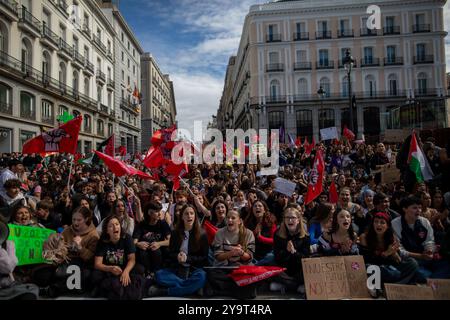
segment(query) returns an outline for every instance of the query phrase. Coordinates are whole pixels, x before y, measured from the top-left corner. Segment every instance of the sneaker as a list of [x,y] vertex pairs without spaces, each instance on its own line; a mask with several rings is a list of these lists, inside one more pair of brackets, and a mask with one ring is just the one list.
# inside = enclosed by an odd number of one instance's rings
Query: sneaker
[[270,291],[275,291],[273,292],[281,291],[282,293],[286,291],[286,287],[282,284],[277,282],[271,282],[270,285]]
[[168,292],[169,291],[165,288],[161,288],[154,285],[151,285],[147,292],[147,296],[149,297],[166,296],[167,296]]

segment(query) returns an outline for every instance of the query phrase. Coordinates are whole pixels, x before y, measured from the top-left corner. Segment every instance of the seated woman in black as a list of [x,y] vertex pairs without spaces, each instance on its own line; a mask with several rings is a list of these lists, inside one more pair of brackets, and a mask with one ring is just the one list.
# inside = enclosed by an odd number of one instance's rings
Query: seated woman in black
[[160,213],[162,209],[162,205],[155,201],[151,201],[146,206],[144,210],[144,220],[136,226],[133,234],[134,242],[137,248],[137,262],[144,267],[146,273],[152,273],[160,269],[164,258],[168,254],[169,241],[171,232],[170,227],[165,220],[160,220]]
[[[143,290],[143,286],[135,285],[139,282],[143,283],[143,277],[138,275],[134,269],[135,263],[135,254],[136,250],[132,239],[129,234],[123,232],[118,216],[112,215],[103,220],[102,233],[95,252],[95,270],[92,275],[92,282],[95,287],[93,295],[95,296],[99,293],[110,299],[115,299],[124,298],[124,292],[127,287],[136,288]],[[128,292],[128,298],[133,299],[138,299],[142,298],[142,292]]]

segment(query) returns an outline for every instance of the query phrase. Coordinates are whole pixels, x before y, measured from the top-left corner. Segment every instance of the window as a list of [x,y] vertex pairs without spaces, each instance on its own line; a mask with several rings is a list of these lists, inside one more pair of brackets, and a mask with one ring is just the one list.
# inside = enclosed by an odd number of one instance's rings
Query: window
[[42,122],[51,123],[53,123],[53,105],[51,102],[46,100],[42,100],[42,104],[41,113]]
[[43,80],[46,84],[49,80],[50,75],[51,77],[51,55],[46,51],[44,51],[42,55],[43,59],[42,64],[42,68]]
[[84,131],[88,133],[92,132],[91,131],[91,117],[89,115],[85,115],[83,118],[84,124]]
[[86,12],[84,15],[84,21],[83,25],[85,28],[89,27],[89,16]]
[[66,73],[66,66],[64,62],[60,62],[59,69],[58,79],[63,89],[65,89],[66,81],[67,78]]
[[77,71],[74,71],[73,74],[73,80],[72,85],[74,92],[74,93],[78,93],[79,89],[79,76]]
[[22,149],[24,144],[29,140],[35,137],[36,133],[34,132],[22,130],[20,130],[20,149]]
[[79,111],[75,110],[74,109],[72,113],[75,118],[81,115],[81,113]]
[[133,57],[135,57],[135,49],[133,47]]
[[278,80],[272,80],[270,84],[270,96],[272,99],[276,99],[279,96],[280,92],[280,84]]
[[121,54],[122,60],[123,63],[124,61],[124,54],[123,50]]
[[136,73],[136,67],[137,66],[133,65],[133,75],[137,74]]
[[35,120],[35,100],[34,96],[27,92],[22,91],[20,94],[20,115],[23,119],[24,118],[32,120]]
[[100,58],[98,58],[97,61],[97,69],[100,71],[102,71],[102,62]]
[[418,90],[419,94],[426,94],[427,92],[427,75],[423,72],[418,75]]
[[330,93],[331,89],[330,84],[330,80],[326,77],[322,77],[324,78],[321,78],[319,83],[319,87],[323,87],[322,88],[325,92],[325,97],[330,97]]
[[125,79],[125,74],[123,70],[122,71],[122,80],[124,83]]
[[60,36],[64,41],[68,40],[66,38],[66,29],[64,25],[60,24]]
[[112,94],[109,90],[108,92],[108,99],[107,97],[108,101],[108,107],[110,107],[111,109],[112,105]]
[[102,90],[103,90],[102,86],[98,85],[100,86],[97,86],[97,101],[98,103],[102,103]]
[[0,23],[0,51],[2,51],[8,53],[8,43],[9,35],[7,27],[1,22]]
[[328,30],[328,22],[326,21],[319,21],[318,24],[318,29],[320,33],[326,33]]
[[78,52],[79,44],[79,42],[78,37],[77,39],[74,35],[73,40],[73,47],[76,52]]
[[296,31],[298,35],[299,35],[304,32],[306,32],[306,26],[305,22],[299,22],[301,23],[296,23]]
[[0,107],[2,110],[3,112],[3,108],[4,108],[11,104],[11,88],[8,86],[2,83],[0,83]]
[[108,80],[112,80],[111,68],[109,66],[107,69],[107,78]]
[[85,77],[84,82],[84,93],[86,96],[90,96],[90,81],[88,77]]
[[398,95],[397,94],[397,76],[394,74],[390,74],[388,78],[389,91],[389,95],[394,96]]
[[[64,106],[60,105],[58,109],[58,116],[60,116],[64,114],[64,113],[68,113],[68,108]],[[75,112],[73,112],[74,117],[75,116]]]
[[329,128],[330,127],[334,127],[335,125],[335,119],[334,110],[332,109],[321,109],[323,110],[319,110],[319,129]]
[[107,47],[108,53],[111,53],[111,43],[108,39],[107,43]]
[[128,40],[128,50],[130,50],[130,42]]
[[284,127],[284,112],[280,111],[272,111],[274,112],[269,112],[269,130],[274,129],[280,129],[280,128]]
[[86,45],[84,48],[84,55],[85,59],[89,60],[90,62],[89,53],[89,49]]
[[312,111],[310,110],[298,110],[296,113],[296,118],[297,136],[306,137],[307,137],[309,141],[312,141],[313,129]]
[[22,71],[24,72],[28,71],[28,66],[32,66],[32,45],[30,41],[28,39],[24,38],[22,41],[21,61],[22,63]]
[[128,59],[127,64],[128,68],[130,68],[130,59]]
[[306,62],[307,60],[307,54],[306,50],[297,50],[296,53],[297,62]]
[[394,63],[396,59],[396,46],[387,46],[387,62],[390,63]]
[[128,80],[127,83],[129,87],[131,83],[130,80],[130,76],[128,76],[127,79]]
[[349,96],[348,93],[349,95],[348,91],[349,89],[348,82],[348,78],[346,75],[342,80],[342,95],[343,97],[347,97]]
[[103,136],[104,136],[104,123],[101,119],[97,120],[97,134]]
[[392,30],[393,32],[393,28],[395,25],[395,17],[386,17],[386,27],[388,30]]
[[92,142],[90,141],[84,141],[84,153],[87,154],[92,152]]
[[306,96],[308,92],[308,84],[306,79],[304,78],[302,78],[298,80],[298,94],[301,96]]
[[277,52],[270,52],[269,55],[269,63],[271,64],[275,64],[279,63],[279,53]]
[[422,44],[417,44],[416,49],[417,61],[423,61],[425,60],[426,52],[426,44],[420,43]]
[[278,26],[276,25],[269,25],[268,28],[268,40],[270,41],[274,41],[275,39],[275,37],[274,37],[278,32],[277,33],[278,29]]
[[113,124],[109,123],[108,126],[108,136],[111,136],[113,133]]
[[365,77],[366,91],[366,95],[370,96],[368,97],[372,97],[376,96],[376,83],[375,79],[373,75],[369,75]]
[[328,50],[326,49],[322,49],[320,50],[319,51],[319,65],[322,66],[328,66],[329,64],[329,59]]
[[97,38],[100,42],[101,40],[101,38],[102,34],[100,29],[98,27],[97,29]]
[[416,25],[421,26],[423,26],[425,23],[425,14],[416,14],[415,17],[415,21]]
[[121,41],[124,42],[124,34],[122,31],[121,36]]
[[373,48],[371,47],[365,47],[364,50],[364,60],[365,64],[373,64]]

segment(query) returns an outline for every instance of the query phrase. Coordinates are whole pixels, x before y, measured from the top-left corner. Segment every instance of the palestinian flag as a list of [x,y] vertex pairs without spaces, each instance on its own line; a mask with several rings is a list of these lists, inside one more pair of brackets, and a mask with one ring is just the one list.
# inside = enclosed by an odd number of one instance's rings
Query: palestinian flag
[[95,155],[92,153],[88,154],[87,154],[85,158],[79,158],[76,162],[76,163],[81,164],[87,165],[91,165],[93,164],[93,160]]
[[[115,151],[114,144],[114,134],[112,135],[101,143],[97,149],[97,151],[108,155],[112,157],[114,157],[114,149]],[[95,153],[93,156],[92,163],[94,164],[98,164],[100,163],[100,159]]]
[[408,158],[408,162],[410,170],[416,175],[417,182],[422,182],[430,180],[433,178],[433,174],[426,158],[423,153],[423,152],[418,144],[416,139],[415,132],[413,132],[411,140],[410,148]]

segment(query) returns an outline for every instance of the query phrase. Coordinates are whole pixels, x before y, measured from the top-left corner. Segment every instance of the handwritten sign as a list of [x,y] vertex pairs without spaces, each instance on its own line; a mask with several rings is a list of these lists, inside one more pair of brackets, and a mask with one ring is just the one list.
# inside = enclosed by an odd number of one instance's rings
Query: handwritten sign
[[320,129],[320,132],[321,138],[323,141],[328,140],[339,139],[337,129],[336,127],[330,127],[328,128]]
[[20,226],[12,224],[9,224],[10,234],[8,240],[14,241],[16,250],[16,255],[18,259],[18,266],[43,263],[47,263],[45,259],[43,259],[42,254],[43,244],[51,234],[56,232],[53,230],[47,229],[34,227]]
[[287,195],[289,198],[294,193],[296,188],[296,184],[288,180],[281,178],[276,178],[274,181],[275,187],[274,191]]
[[432,288],[434,294],[434,298],[437,300],[450,300],[450,280],[448,279],[427,279],[427,282],[428,286]]
[[395,183],[399,181],[400,181],[400,174],[401,176],[400,170],[396,168],[397,167],[390,165],[392,166],[387,166],[382,169],[381,172],[381,182],[384,184]]
[[428,287],[421,287],[413,285],[408,285],[388,284],[386,283],[385,285],[387,300],[434,300],[433,288]]
[[307,300],[329,300],[338,299],[361,298],[370,298],[366,283],[367,277],[364,260],[362,256],[346,256],[344,257],[326,257],[302,259],[303,275],[304,275]]

